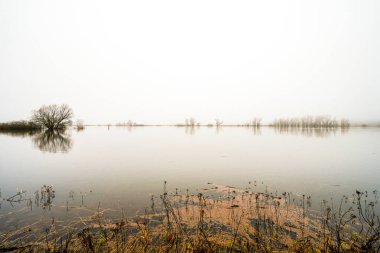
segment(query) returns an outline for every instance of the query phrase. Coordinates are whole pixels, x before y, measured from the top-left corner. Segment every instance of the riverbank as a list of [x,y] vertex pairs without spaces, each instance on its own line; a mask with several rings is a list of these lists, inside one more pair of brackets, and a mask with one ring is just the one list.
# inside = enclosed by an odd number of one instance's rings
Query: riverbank
[[[119,219],[109,219],[107,213],[116,211],[99,207],[87,216],[80,216],[66,223],[53,219],[49,222],[38,222],[0,235],[0,251],[15,250],[19,252],[37,252],[47,250],[51,252],[188,252],[338,252],[376,252],[380,246],[380,227],[378,218],[373,207],[377,204],[377,193],[356,192],[351,198],[344,197],[338,206],[327,202],[322,203],[320,211],[310,209],[310,198],[306,196],[294,196],[290,193],[284,192],[280,197],[264,192],[255,192],[250,189],[240,189],[233,187],[210,184],[196,195],[167,192],[165,183],[163,193],[157,198],[152,197],[150,206],[146,208],[144,214],[127,217],[122,211]],[[49,194],[55,194],[52,188],[46,186],[40,197],[49,198]],[[66,205],[67,210],[74,208]]]

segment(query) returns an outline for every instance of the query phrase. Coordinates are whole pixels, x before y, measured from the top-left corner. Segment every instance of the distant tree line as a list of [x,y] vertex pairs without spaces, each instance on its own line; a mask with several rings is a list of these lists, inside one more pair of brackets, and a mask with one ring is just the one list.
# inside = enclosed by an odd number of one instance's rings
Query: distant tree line
[[269,126],[280,127],[278,128],[286,127],[309,128],[333,128],[340,127],[344,128],[346,127],[350,127],[350,123],[348,119],[341,119],[340,121],[335,118],[331,118],[330,116],[304,116],[306,117],[298,118],[287,118],[277,119]]
[[146,125],[135,122],[131,120],[126,121],[128,122],[119,122],[115,124],[116,126],[131,127],[141,126],[145,126]]
[[12,122],[4,123],[0,123],[0,131],[11,131],[18,132],[33,131],[37,131],[41,130],[41,126],[30,121],[14,121]]
[[[335,127],[347,128],[351,125],[348,119],[343,118],[343,119],[338,120],[329,116],[306,116],[299,118],[283,118],[277,119],[268,125],[272,127],[285,128],[283,127],[306,128],[337,128]],[[231,124],[225,125],[223,121],[219,119],[215,119],[215,124],[209,124],[204,125],[192,118],[186,118],[184,124],[176,124],[176,126],[183,126],[187,127],[204,126],[211,127],[215,126],[217,127],[226,126],[230,126],[249,127],[258,128],[262,126],[262,118],[254,117],[253,119],[242,124]]]
[[251,127],[260,127],[261,125],[262,118],[255,118],[257,117],[254,118],[251,120],[242,125],[242,126]]
[[[35,131],[39,130],[56,131],[63,131],[67,128],[72,125],[73,111],[69,106],[65,104],[59,105],[53,104],[55,105],[45,105],[36,110],[32,112],[31,120],[27,121],[16,121],[5,123],[0,123],[0,130],[5,131]],[[83,129],[83,121],[78,121],[78,127]]]
[[[30,121],[18,121],[7,123],[0,123],[0,130],[6,131],[9,130],[17,131],[38,130],[59,131],[63,131],[72,125],[73,111],[67,104],[58,105],[54,104],[52,105],[45,105],[32,112],[32,116]],[[272,122],[268,126],[279,128],[285,128],[289,127],[296,128],[337,128],[335,127],[347,128],[351,126],[350,121],[344,118],[339,120],[328,116],[306,116],[299,118],[283,118],[277,119]],[[262,118],[256,117],[242,124],[226,124],[221,120],[217,118],[215,120],[215,124],[210,124],[203,125],[193,117],[185,119],[184,123],[181,123],[174,125],[180,127],[196,127],[203,126],[212,127],[233,126],[258,128],[262,126]],[[130,120],[122,123],[117,123],[116,126],[125,126],[129,127],[144,126]],[[84,125],[83,120],[77,120],[75,127],[78,130],[84,130]],[[108,125],[110,128],[111,124]]]

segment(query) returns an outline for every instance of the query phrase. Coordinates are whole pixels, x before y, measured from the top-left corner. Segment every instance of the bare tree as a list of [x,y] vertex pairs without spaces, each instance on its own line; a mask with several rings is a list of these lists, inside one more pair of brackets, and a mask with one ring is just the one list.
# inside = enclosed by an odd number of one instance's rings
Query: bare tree
[[84,130],[85,126],[84,125],[84,121],[82,119],[78,119],[76,122],[76,128],[78,131],[83,130]]
[[32,122],[39,125],[44,128],[51,131],[58,130],[64,130],[72,124],[73,111],[69,106],[65,104],[59,105],[54,104],[54,105],[43,106],[37,110],[33,111]]
[[262,119],[260,118],[255,117],[252,122],[253,123],[251,123],[253,127],[260,127],[261,125],[261,123]]
[[221,127],[224,122],[218,119],[215,119],[215,124],[217,127]]
[[311,117],[313,116],[307,116],[300,118],[290,118],[276,119],[271,125],[280,128],[289,128],[287,127],[294,128],[336,128],[340,126],[341,128],[348,127],[351,125],[347,119],[342,119],[339,125],[339,121],[335,118],[332,118],[329,116],[324,115],[320,115],[320,116]]
[[192,118],[192,117],[188,119],[187,117],[185,120],[185,126],[188,126],[193,127],[197,125],[197,123],[195,119],[196,118]]

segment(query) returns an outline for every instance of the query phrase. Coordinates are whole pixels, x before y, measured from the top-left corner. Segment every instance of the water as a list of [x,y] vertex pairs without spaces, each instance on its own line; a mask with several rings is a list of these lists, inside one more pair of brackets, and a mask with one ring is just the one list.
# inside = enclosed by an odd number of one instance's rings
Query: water
[[244,188],[250,187],[259,191],[265,191],[280,194],[284,191],[312,196],[314,207],[323,199],[337,198],[354,193],[356,189],[372,191],[380,189],[380,128],[350,128],[348,132],[339,130],[333,131],[281,131],[265,127],[258,129],[238,127],[209,128],[161,127],[139,127],[135,128],[119,127],[88,127],[83,131],[72,130],[62,136],[30,135],[25,136],[0,134],[0,179],[1,197],[5,200],[22,189],[26,191],[25,195],[29,197],[44,185],[52,185],[56,193],[50,208],[43,209],[35,207],[18,216],[17,211],[27,206],[25,202],[11,204],[3,199],[0,210],[0,229],[6,229],[44,217],[54,216],[67,220],[66,204],[95,209],[100,205],[104,208],[112,208],[119,216],[121,208],[129,215],[141,212],[149,205],[151,195],[158,196],[163,190],[163,182],[168,181],[168,190],[185,192],[186,188],[195,193],[207,187],[208,182]]

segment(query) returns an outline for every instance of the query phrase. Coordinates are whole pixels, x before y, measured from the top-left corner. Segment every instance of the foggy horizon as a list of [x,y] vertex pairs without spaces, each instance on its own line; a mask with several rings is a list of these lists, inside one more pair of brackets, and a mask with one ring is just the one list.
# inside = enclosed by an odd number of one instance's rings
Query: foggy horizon
[[380,3],[376,1],[320,1],[316,2],[296,1],[243,1],[236,3],[225,1],[195,1],[189,2],[165,1],[130,2],[120,1],[109,2],[103,1],[32,1],[0,1],[0,108],[0,122],[29,119],[32,110],[48,104],[67,104],[74,110],[75,118],[84,120],[85,124],[105,124],[129,121],[148,124],[174,124],[184,122],[185,118],[193,117],[203,124],[214,123],[215,117],[227,123],[243,123],[255,117],[261,117],[266,124],[276,118],[327,115],[339,118],[347,118],[353,122],[380,122],[380,71],[380,16]]
[[320,0],[316,1],[294,0],[195,0],[191,1],[67,0],[0,0],[0,252],[169,252],[378,252],[380,248],[380,98],[380,0]]

